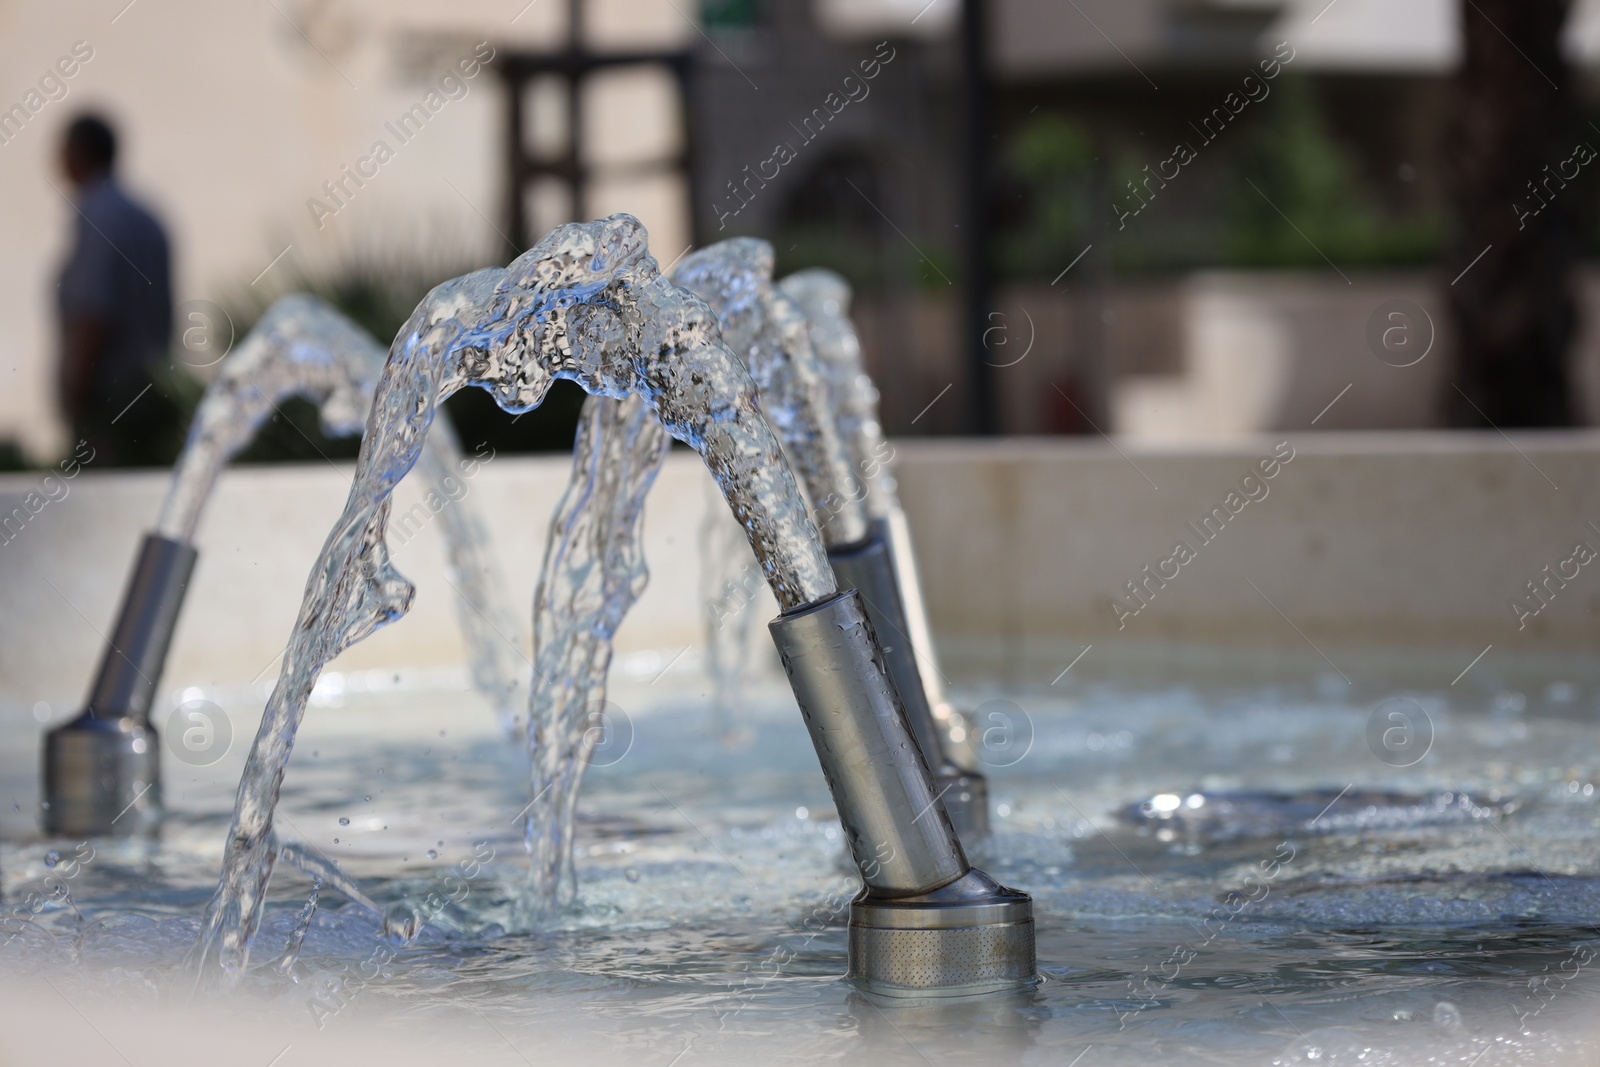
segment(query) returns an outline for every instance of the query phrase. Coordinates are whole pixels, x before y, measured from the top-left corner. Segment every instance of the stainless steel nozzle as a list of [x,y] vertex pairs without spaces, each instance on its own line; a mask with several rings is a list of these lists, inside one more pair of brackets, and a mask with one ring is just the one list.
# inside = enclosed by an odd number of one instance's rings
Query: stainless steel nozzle
[[150,824],[160,812],[160,776],[156,734],[148,716],[197,553],[190,544],[150,534],[143,541],[85,710],[77,718],[46,733],[43,752],[43,822],[47,833],[69,836],[126,835]]
[[957,881],[927,894],[892,900],[876,900],[865,891],[852,902],[848,930],[851,980],[861,989],[884,996],[903,998],[970,996],[1025,988],[1038,982],[1031,897],[1000,885],[976,868]]
[[865,887],[851,905],[849,977],[863,990],[892,997],[962,996],[1026,987],[1036,981],[1031,898],[1000,886],[968,863],[914,735],[858,590],[851,590],[784,613],[769,626],[816,750]]
[[853,545],[830,547],[829,558],[840,587],[860,590],[870,622],[883,645],[884,661],[902,701],[911,729],[934,776],[935,788],[962,842],[975,846],[990,834],[987,781],[980,773],[958,766],[949,756],[929,702],[907,623],[891,550],[881,525],[874,523],[872,536]]

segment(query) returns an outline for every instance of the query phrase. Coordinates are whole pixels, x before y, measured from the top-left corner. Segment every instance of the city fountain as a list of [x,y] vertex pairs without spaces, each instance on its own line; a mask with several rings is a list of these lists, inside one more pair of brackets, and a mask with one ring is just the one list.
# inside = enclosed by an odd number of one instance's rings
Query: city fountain
[[963,995],[1025,987],[1035,981],[1031,900],[999,885],[968,863],[913,734],[859,593],[839,592],[821,540],[776,439],[757,407],[755,384],[720,336],[715,317],[705,303],[661,277],[638,221],[622,214],[596,223],[560,227],[506,268],[477,271],[434,288],[397,335],[376,393],[349,498],[311,573],[301,611],[241,781],[218,886],[188,965],[198,979],[231,986],[242,976],[260,920],[274,860],[272,817],[297,729],[320,669],[335,655],[408,610],[412,588],[390,563],[385,538],[392,490],[416,462],[439,402],[468,384],[486,388],[506,411],[531,411],[557,377],[573,380],[592,395],[642,399],[669,434],[698,450],[744,528],[783,613],[770,625],[865,887],[850,906],[850,974],[865,990],[893,996]]
[[[160,816],[159,747],[149,715],[197,554],[194,535],[220,472],[289,397],[300,396],[318,404],[321,427],[331,437],[360,433],[383,364],[384,350],[367,334],[322,301],[295,294],[273,304],[235,350],[225,353],[199,404],[154,529],[144,538],[82,715],[47,733],[44,749],[44,824],[50,832],[75,836],[134,832]],[[442,419],[434,426],[420,462],[431,491],[455,503],[440,510],[474,682],[492,702],[508,736],[518,730],[521,677],[520,625],[503,600],[503,585],[481,521],[455,490],[466,467],[452,429]]]
[[[1122,575],[1164,525],[1252,460],[1259,447],[1128,452],[1162,489],[1158,496],[1116,451],[1081,442],[900,443],[895,472],[930,563],[959,697],[985,717],[996,695],[1025,708],[1035,730],[1025,758],[993,773],[995,831],[983,869],[1035,896],[1043,983],[1025,995],[941,1001],[935,1010],[890,1010],[833,982],[848,951],[848,902],[860,885],[835,863],[844,835],[783,682],[755,674],[740,713],[751,736],[727,750],[708,737],[702,678],[662,666],[692,637],[695,583],[682,558],[703,518],[704,465],[686,449],[667,457],[648,505],[651,582],[621,633],[607,712],[633,728],[625,757],[604,749],[587,774],[577,822],[582,902],[525,927],[510,916],[526,875],[514,813],[527,802],[527,767],[469,690],[426,669],[457,659],[449,598],[421,599],[402,627],[328,668],[298,736],[278,815],[278,864],[240,998],[188,1000],[182,962],[215,879],[244,745],[212,768],[169,764],[161,835],[124,842],[37,836],[15,815],[0,845],[1,1052],[10,1062],[116,1062],[210,1063],[222,1047],[288,1063],[583,1062],[921,1061],[1145,1064],[1152,1056],[1206,1063],[1580,1062],[1596,1048],[1588,1015],[1597,884],[1590,855],[1598,793],[1593,718],[1600,677],[1573,643],[1459,648],[1409,628],[1386,648],[1360,648],[1328,636],[1327,605],[1345,603],[1351,632],[1392,633],[1399,598],[1460,625],[1461,600],[1428,569],[1434,556],[1474,560],[1500,542],[1537,556],[1553,520],[1581,523],[1595,496],[1594,444],[1520,437],[1515,443],[1562,488],[1557,494],[1509,444],[1430,437],[1412,444],[1367,436],[1299,440],[1294,472],[1192,572],[1161,606],[1193,627],[1179,643],[1064,631],[1039,611],[1088,602],[1086,574]],[[168,674],[242,720],[262,705],[243,688],[280,639],[312,547],[281,516],[349,491],[341,472],[314,465],[225,474],[205,525],[219,544],[189,595],[214,632],[180,629]],[[36,723],[50,681],[27,681],[30,625],[61,646],[87,630],[37,572],[72,600],[105,575],[102,527],[127,531],[160,505],[161,479],[116,475],[82,480],[24,536],[0,548],[0,572],[23,625],[3,644],[9,697],[0,794],[25,799],[36,787]],[[500,459],[476,492],[501,545],[545,528],[572,463],[565,457]],[[1505,509],[1469,489],[1484,472],[1551,510]],[[1327,546],[1293,570],[1317,595],[1291,592],[1282,554],[1312,536]],[[1488,594],[1465,622],[1494,639],[1505,605]],[[270,628],[222,607],[235,584],[252,593]],[[1372,514],[1429,486],[1437,509]],[[1049,592],[1019,608],[1007,569]],[[428,918],[419,932],[374,916],[404,907]],[[335,858],[367,903],[308,859]],[[36,473],[0,479],[14,501],[40,484]],[[408,543],[403,569],[434,563],[424,545]],[[1394,569],[1373,574],[1371,545],[1394,554]],[[1022,632],[998,653],[972,639]],[[511,574],[531,587],[536,557]]]

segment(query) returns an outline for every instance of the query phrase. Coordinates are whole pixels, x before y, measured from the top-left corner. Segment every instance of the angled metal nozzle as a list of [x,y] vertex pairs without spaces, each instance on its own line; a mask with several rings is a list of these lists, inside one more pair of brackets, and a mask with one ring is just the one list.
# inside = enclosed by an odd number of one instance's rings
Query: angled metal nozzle
[[899,998],[966,996],[1028,987],[1036,981],[1031,897],[1001,886],[969,864],[916,739],[859,592],[852,589],[785,612],[769,626],[820,761],[865,888],[850,907],[849,978],[864,991]]
[[883,646],[884,661],[902,701],[909,724],[935,779],[935,788],[961,840],[974,846],[990,834],[987,782],[982,775],[957,765],[946,751],[945,740],[926,695],[926,688],[907,622],[891,548],[881,524],[873,522],[869,538],[853,545],[829,547],[829,558],[841,588],[859,589],[868,616]]
[[43,755],[43,821],[46,832],[70,837],[133,833],[155,821],[160,811],[160,779],[156,732],[149,722],[149,713],[197,554],[190,544],[149,533],[141,547],[85,709],[77,718],[46,733]]

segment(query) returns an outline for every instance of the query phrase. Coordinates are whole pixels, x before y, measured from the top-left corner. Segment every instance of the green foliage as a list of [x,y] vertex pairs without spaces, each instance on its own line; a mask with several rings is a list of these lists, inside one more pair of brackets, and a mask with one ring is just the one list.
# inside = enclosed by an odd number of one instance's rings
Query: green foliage
[[732,30],[747,29],[760,23],[765,15],[765,0],[702,0],[700,7],[702,26],[714,30]]
[[[1152,177],[1174,153],[1159,137],[1111,137],[1097,146],[1083,124],[1061,114],[1032,115],[1013,135],[1006,158],[1007,170],[1020,187],[1021,213],[1003,228],[999,247],[1002,272],[1014,278],[1051,278],[1100,228],[1091,212],[1104,212],[1112,260],[1119,274],[1131,274],[1217,267],[1252,268],[1325,267],[1330,259],[1342,269],[1433,262],[1445,233],[1441,207],[1404,214],[1386,208],[1364,183],[1352,154],[1331,132],[1312,80],[1287,74],[1274,82],[1270,96],[1251,106],[1209,143],[1197,135],[1184,118],[1195,105],[1184,99],[1172,117],[1171,142],[1184,141],[1196,157],[1165,183]],[[1097,193],[1094,180],[1097,152],[1105,156],[1106,187]]]
[[1005,229],[998,243],[997,256],[1002,273],[1014,276],[1035,276],[1059,270],[1063,249],[1080,246],[1089,228],[1090,195],[1094,150],[1092,139],[1080,124],[1056,113],[1045,113],[1023,125],[1010,147],[1007,162],[1022,184],[1027,225]]
[[1312,85],[1305,78],[1286,76],[1277,83],[1272,100],[1231,160],[1226,213],[1227,264],[1237,266],[1322,266],[1330,259],[1341,267],[1409,263],[1435,258],[1443,230],[1437,216],[1392,217],[1363,189],[1353,162],[1329,132]]

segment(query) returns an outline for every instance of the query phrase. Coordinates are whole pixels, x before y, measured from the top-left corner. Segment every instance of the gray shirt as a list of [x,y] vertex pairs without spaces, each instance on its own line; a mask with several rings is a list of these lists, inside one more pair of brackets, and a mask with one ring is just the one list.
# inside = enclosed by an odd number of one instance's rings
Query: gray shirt
[[169,248],[162,226],[150,212],[128,197],[114,178],[106,177],[80,190],[74,215],[74,244],[59,276],[57,305],[63,327],[72,319],[87,316],[102,322],[106,332],[106,345],[91,388],[92,403],[113,403],[130,388],[142,389],[148,367],[168,354],[172,325]]

